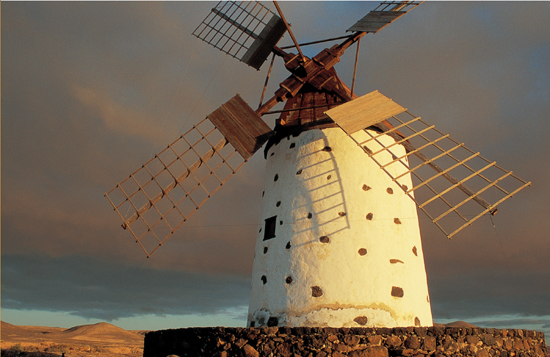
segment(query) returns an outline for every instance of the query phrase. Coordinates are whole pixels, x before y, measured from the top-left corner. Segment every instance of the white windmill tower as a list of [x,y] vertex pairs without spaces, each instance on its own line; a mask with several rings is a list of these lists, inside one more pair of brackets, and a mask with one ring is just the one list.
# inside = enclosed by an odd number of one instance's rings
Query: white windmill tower
[[[149,257],[257,151],[265,144],[266,175],[253,270],[248,326],[429,326],[432,320],[417,212],[417,206],[450,238],[484,214],[496,214],[496,206],[529,184],[450,138],[377,91],[358,97],[339,78],[334,68],[343,52],[367,33],[375,33],[420,3],[411,1],[384,2],[349,29],[352,35],[313,42],[344,40],[312,58],[304,56],[276,2],[280,18],[258,2],[220,2],[195,31],[194,35],[258,70],[271,53],[282,58],[291,75],[281,83],[274,96],[254,110],[237,95],[201,121],[105,195],[123,221],[123,228],[128,229]],[[299,55],[275,46],[288,29]],[[273,130],[262,120],[261,115],[281,113]],[[269,112],[277,103],[285,102],[284,110]]]

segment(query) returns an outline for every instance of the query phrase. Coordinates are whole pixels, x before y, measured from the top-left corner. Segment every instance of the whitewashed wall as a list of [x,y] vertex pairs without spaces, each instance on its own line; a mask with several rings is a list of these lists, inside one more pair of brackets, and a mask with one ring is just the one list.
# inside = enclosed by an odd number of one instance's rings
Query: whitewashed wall
[[[262,209],[255,253],[248,324],[256,327],[271,324],[282,326],[321,326],[342,327],[375,326],[432,326],[432,320],[422,247],[415,204],[340,128],[304,131],[297,137],[285,138],[269,149]],[[275,237],[264,241],[265,220],[276,216]],[[400,162],[390,166],[389,170],[404,170]],[[411,188],[410,176],[406,176],[400,182]],[[382,139],[386,146],[395,141],[385,135]],[[400,145],[393,153],[399,156],[405,153]],[[379,149],[374,145],[368,144],[372,151]],[[390,153],[383,160],[391,160]]]

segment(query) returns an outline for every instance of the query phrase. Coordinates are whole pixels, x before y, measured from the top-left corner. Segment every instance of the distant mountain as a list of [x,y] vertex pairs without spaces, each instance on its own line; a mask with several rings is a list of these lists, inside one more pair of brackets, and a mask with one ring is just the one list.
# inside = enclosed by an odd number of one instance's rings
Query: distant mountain
[[65,336],[64,337],[78,340],[95,341],[107,341],[111,342],[134,341],[142,341],[144,337],[136,333],[131,332],[111,324],[105,322],[101,322],[96,324],[76,326],[65,330],[60,333]]
[[0,326],[3,337],[6,336],[15,336],[19,335],[28,334],[28,332],[25,328],[18,326],[2,321]]
[[[76,326],[68,329],[56,327],[26,326],[18,326],[1,321],[2,357],[6,350],[16,346],[15,352],[23,350],[26,356],[46,357],[46,352],[53,352],[58,354],[70,352],[70,357],[87,357],[91,355],[107,357],[117,357],[121,356],[136,357],[142,356],[144,336],[136,332],[131,332],[105,322],[95,324]],[[29,354],[34,352],[44,354]]]

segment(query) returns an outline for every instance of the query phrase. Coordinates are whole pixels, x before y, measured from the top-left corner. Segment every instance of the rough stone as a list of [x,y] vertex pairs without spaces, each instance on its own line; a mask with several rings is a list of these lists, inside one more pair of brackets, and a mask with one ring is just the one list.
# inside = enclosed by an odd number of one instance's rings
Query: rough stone
[[359,337],[355,335],[349,335],[344,338],[344,343],[351,347],[352,347],[358,344],[360,341]]
[[335,344],[334,343],[333,348],[335,351],[344,352],[348,353],[350,349],[349,346],[346,345],[342,343],[338,343],[340,344]]
[[524,347],[523,340],[519,338],[515,338],[514,341],[513,348],[516,350],[523,350]]
[[417,336],[409,336],[405,341],[404,345],[408,348],[411,349],[418,349],[420,346],[420,342]]
[[414,330],[415,334],[420,337],[423,337],[427,335],[427,328],[423,327],[415,327]]
[[348,356],[353,357],[388,357],[389,355],[387,348],[386,348],[382,346],[372,346],[360,351],[354,351],[348,354]]
[[400,338],[397,336],[393,335],[388,337],[385,344],[389,347],[392,348],[396,348],[400,346],[401,346],[402,342]]
[[451,337],[447,335],[443,340],[442,342],[442,346],[444,349],[448,349],[451,345],[452,341]]
[[477,357],[490,357],[488,351],[485,349],[481,349],[477,351],[476,356]]
[[239,348],[241,348],[246,344],[247,344],[248,341],[242,338],[240,338],[233,344]]
[[491,346],[493,346],[495,343],[495,339],[493,335],[488,333],[483,336],[483,340],[484,344]]
[[247,344],[246,346],[245,344],[242,350],[243,350],[244,354],[245,357],[259,357],[259,352],[253,347]]
[[436,349],[436,338],[432,336],[425,336],[424,339],[422,349],[426,351],[435,351]]
[[465,337],[468,344],[473,345],[477,345],[478,341],[479,343],[480,341],[479,337],[470,335]]
[[283,357],[290,357],[291,355],[291,348],[290,344],[286,343],[282,343],[284,344],[280,344],[276,349],[277,355]]
[[368,343],[374,346],[377,345],[381,345],[382,341],[382,336],[378,335],[373,335],[375,336],[368,336],[367,339]]

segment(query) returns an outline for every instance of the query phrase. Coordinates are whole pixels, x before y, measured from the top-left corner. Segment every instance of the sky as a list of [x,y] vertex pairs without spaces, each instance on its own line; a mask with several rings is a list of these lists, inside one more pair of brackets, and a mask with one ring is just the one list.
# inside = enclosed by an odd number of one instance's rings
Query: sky
[[[128,232],[121,229],[119,219],[103,195],[182,133],[238,93],[255,109],[258,103],[269,64],[257,71],[213,48],[190,34],[216,3],[200,2],[2,2],[2,192],[1,319],[12,324],[67,327],[105,321],[127,329],[158,329],[197,326],[245,326],[265,161],[262,155],[256,155],[163,246],[148,260]],[[533,184],[501,205],[496,217],[484,217],[450,241],[421,217],[422,238],[433,315],[436,322],[463,320],[483,327],[526,328],[550,333],[550,244],[548,224],[550,213],[549,161],[550,107],[550,2],[426,2],[376,34],[362,38],[355,92],[360,95],[377,90],[472,149]],[[344,35],[346,29],[378,4],[374,2],[281,2],[281,7],[299,43]],[[355,48],[351,48],[335,68],[346,84],[351,85]],[[280,59],[276,59],[267,93],[272,94],[288,75]],[[325,46],[304,47],[305,54],[312,57]],[[277,116],[263,117],[271,128]],[[292,43],[287,33],[279,45]]]

